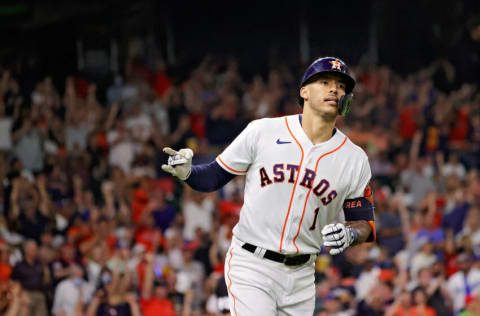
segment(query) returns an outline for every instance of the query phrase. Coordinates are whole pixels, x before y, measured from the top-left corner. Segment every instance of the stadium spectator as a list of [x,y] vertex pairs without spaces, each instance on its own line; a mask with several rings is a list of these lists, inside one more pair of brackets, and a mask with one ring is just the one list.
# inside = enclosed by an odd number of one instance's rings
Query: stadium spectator
[[78,265],[72,264],[69,269],[69,277],[60,282],[56,287],[55,292],[52,311],[52,314],[56,316],[61,315],[74,316],[79,305],[82,309],[85,303],[89,300],[90,290],[83,278],[83,269]]
[[27,240],[24,244],[23,251],[24,259],[14,266],[11,276],[12,280],[20,283],[22,289],[24,289],[28,295],[30,301],[28,314],[34,316],[48,316],[46,298],[44,292],[50,284],[51,277],[46,266],[42,266],[38,259],[38,246],[34,240]]
[[[234,136],[252,119],[296,113],[297,75],[289,65],[272,62],[267,72],[244,77],[239,61],[209,56],[196,65],[192,64],[185,76],[171,77],[170,69],[150,69],[137,58],[132,59],[106,90],[105,83],[77,75],[54,79],[34,73],[23,74],[21,68],[2,63],[0,75],[0,187],[0,285],[1,293],[12,292],[11,300],[0,299],[0,315],[45,315],[53,311],[60,315],[107,315],[113,311],[118,315],[174,313],[185,316],[210,312],[213,316],[226,312],[223,262],[243,200],[244,177],[237,177],[216,194],[204,195],[165,178],[160,166],[167,159],[160,149],[166,146],[195,148],[197,162],[210,162]],[[476,86],[450,82],[448,91],[437,85],[436,71],[451,72],[449,61],[437,60],[424,68],[402,77],[387,66],[361,65],[355,70],[358,80],[354,104],[351,114],[339,121],[339,128],[368,152],[373,172],[371,184],[375,195],[377,224],[377,244],[356,247],[335,258],[320,254],[317,259],[316,282],[317,293],[316,314],[406,315],[421,313],[445,315],[464,313],[478,315],[477,278],[480,249],[479,225],[480,185],[479,169],[480,100]],[[78,292],[73,286],[73,275],[84,275],[84,291]],[[25,240],[25,257],[19,251]],[[69,290],[59,290],[68,284]]]
[[153,253],[149,253],[145,256],[147,263],[144,282],[143,283],[142,294],[140,304],[144,316],[153,316],[157,315],[174,316],[175,312],[173,304],[167,297],[168,292],[167,283],[163,280],[158,280],[155,275],[154,268],[154,257]]
[[412,293],[412,299],[413,303],[412,306],[409,311],[411,316],[412,315],[416,315],[414,316],[423,315],[432,316],[436,316],[436,313],[434,309],[427,305],[427,295],[425,290],[423,287],[419,287],[415,289],[414,289]]
[[473,260],[471,254],[465,253],[461,253],[456,259],[456,263],[458,267],[458,271],[449,278],[447,284],[453,303],[454,313],[460,313],[466,306],[467,302],[471,301],[473,297],[480,293],[480,272],[477,268],[472,266]]

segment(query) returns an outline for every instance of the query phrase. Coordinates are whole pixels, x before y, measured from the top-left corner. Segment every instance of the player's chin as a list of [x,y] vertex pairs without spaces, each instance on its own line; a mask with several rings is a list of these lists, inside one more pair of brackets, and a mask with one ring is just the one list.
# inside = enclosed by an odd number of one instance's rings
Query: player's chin
[[321,113],[322,111],[323,115],[328,116],[334,118],[338,115],[338,107],[335,103],[335,105],[327,103],[323,105],[322,108]]

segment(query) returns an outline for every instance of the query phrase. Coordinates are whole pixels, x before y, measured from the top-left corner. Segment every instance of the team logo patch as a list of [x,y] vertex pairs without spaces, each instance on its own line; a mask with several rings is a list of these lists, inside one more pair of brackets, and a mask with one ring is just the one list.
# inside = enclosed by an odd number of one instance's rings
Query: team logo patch
[[330,64],[332,64],[332,68],[331,69],[339,70],[340,71],[342,70],[342,66],[343,66],[341,62],[339,62],[336,58],[335,61],[329,61]]

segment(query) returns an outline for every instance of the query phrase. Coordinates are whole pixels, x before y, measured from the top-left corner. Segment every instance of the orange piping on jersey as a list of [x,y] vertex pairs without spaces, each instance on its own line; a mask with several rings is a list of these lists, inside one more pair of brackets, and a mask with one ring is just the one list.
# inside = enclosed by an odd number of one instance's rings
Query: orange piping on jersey
[[242,171],[236,170],[227,165],[221,158],[220,156],[217,157],[218,159],[224,167],[231,171],[239,173],[245,173],[248,171]]
[[230,273],[231,267],[230,263],[233,256],[233,252],[232,254],[233,248],[231,248],[230,253],[230,258],[228,262],[228,269],[227,274],[229,281],[228,290],[230,293],[233,299],[233,303],[235,315],[239,316],[236,310],[236,300],[235,296],[231,290],[232,281],[230,277]]
[[[297,254],[299,251],[298,247],[295,242],[299,234],[301,226],[304,216],[308,199],[313,187],[313,185],[312,184],[312,188],[310,188],[306,196],[304,206],[298,228],[297,233],[293,239],[293,243],[296,249]],[[317,170],[319,162],[322,158],[328,155],[333,153],[342,147],[345,143],[347,139],[347,137],[345,137],[342,143],[336,148],[329,152],[325,153],[319,157],[316,163],[315,170],[315,174],[317,174]]]
[[290,134],[293,138],[299,147],[301,151],[301,158],[298,170],[297,176],[294,183],[287,213],[284,223],[280,242],[279,252],[281,252],[282,251],[283,239],[286,227],[287,222],[291,208],[295,191],[301,170],[302,165],[304,156],[304,152],[302,147],[298,141],[293,134],[288,124],[287,117],[285,117],[285,122],[288,130]]
[[376,241],[376,233],[375,222],[373,221],[368,221],[368,223],[370,226],[372,230],[373,238],[372,242],[373,241]]

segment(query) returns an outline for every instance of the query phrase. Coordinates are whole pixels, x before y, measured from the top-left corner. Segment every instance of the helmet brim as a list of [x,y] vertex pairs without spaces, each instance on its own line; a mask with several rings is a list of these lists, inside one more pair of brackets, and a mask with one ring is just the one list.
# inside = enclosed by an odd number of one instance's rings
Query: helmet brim
[[[321,71],[311,75],[310,77],[306,78],[302,85],[299,87],[301,88],[305,86],[318,80],[322,75],[327,74],[335,74],[340,75],[345,82],[346,86],[346,94],[352,93],[353,90],[355,86],[355,80],[350,76],[341,72],[337,71],[330,70],[326,71]],[[304,100],[299,93],[298,97],[298,101],[299,105],[303,106],[304,102]]]

